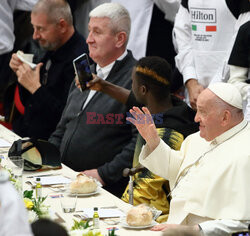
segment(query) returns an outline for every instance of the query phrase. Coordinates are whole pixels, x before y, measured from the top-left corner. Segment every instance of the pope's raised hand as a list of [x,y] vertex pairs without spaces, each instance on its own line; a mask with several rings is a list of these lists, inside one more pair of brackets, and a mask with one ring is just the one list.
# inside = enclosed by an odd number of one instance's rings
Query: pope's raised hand
[[130,109],[130,112],[133,117],[127,117],[126,119],[130,122],[134,124],[143,138],[144,138],[148,145],[151,151],[152,151],[157,147],[160,142],[160,139],[157,132],[156,127],[153,120],[152,116],[148,109],[146,107],[142,107],[142,110],[137,107],[132,107],[134,108]]

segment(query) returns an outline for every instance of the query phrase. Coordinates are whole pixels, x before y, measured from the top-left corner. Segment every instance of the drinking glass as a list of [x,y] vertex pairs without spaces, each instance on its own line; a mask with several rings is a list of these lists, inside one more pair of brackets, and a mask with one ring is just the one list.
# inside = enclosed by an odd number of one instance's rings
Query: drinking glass
[[10,177],[13,179],[14,185],[17,190],[21,195],[22,193],[22,178],[24,163],[24,159],[20,156],[11,156],[10,158],[9,156],[8,166],[12,171],[13,176]]
[[68,195],[68,193],[66,192],[62,192],[60,195],[60,201],[62,209],[63,212],[66,213],[70,213],[75,212],[77,201],[77,195]]

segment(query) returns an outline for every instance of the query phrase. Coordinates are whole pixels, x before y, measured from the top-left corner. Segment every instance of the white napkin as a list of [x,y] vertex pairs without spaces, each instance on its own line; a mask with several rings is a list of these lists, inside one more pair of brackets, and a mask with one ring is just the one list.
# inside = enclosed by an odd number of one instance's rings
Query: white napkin
[[19,59],[23,62],[27,64],[33,69],[35,69],[36,65],[37,64],[32,63],[33,58],[33,54],[26,54],[19,50],[16,54]]
[[[68,184],[72,182],[72,180],[66,177],[59,175],[55,176],[51,176],[39,177],[40,179],[41,185],[49,185],[64,184]],[[38,177],[34,177],[34,181],[36,182],[36,178]]]
[[[109,218],[124,217],[125,215],[122,211],[117,208],[113,209],[115,208],[105,208],[105,209],[100,207],[99,209],[98,207],[98,213],[100,218]],[[93,214],[94,214],[93,208],[83,208],[82,211],[83,209],[83,214],[89,218],[93,218]]]

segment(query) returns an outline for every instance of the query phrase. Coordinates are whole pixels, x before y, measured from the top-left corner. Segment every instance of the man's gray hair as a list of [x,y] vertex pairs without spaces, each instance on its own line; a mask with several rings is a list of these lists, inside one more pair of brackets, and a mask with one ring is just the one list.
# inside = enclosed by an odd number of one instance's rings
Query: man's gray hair
[[64,0],[39,0],[35,5],[32,10],[32,13],[36,14],[37,13],[43,13],[47,15],[48,19],[49,22],[54,23],[58,23],[60,19],[64,19],[69,25],[73,25],[73,19],[70,7],[68,3]]
[[128,42],[130,31],[131,25],[131,21],[129,13],[125,7],[118,3],[105,3],[98,6],[89,13],[89,17],[96,17],[100,18],[105,17],[110,18],[111,22],[111,28],[114,33],[117,33],[123,31],[127,34],[127,40]]

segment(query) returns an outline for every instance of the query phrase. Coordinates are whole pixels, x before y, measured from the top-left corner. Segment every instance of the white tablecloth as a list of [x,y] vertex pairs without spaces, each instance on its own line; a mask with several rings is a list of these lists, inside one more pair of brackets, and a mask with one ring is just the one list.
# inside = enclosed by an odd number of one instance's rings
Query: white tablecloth
[[[131,207],[130,206],[105,190],[101,188],[100,192],[95,195],[86,197],[78,197],[77,201],[76,212],[83,208],[104,207],[112,207],[116,206],[124,212]],[[61,207],[59,198],[55,197],[58,193],[47,187],[43,187],[42,192],[43,196],[47,196],[45,203],[51,206],[52,216],[54,220],[59,221],[59,218],[61,218],[62,224],[69,229],[70,229],[73,224],[73,219],[80,220],[72,215],[77,214],[81,214],[81,212],[69,213],[63,213]],[[65,176],[74,179],[78,173],[71,169],[64,165],[63,165],[62,169],[56,170],[52,170],[40,172],[24,172],[23,177],[23,189],[31,189],[30,185],[26,184],[25,182],[32,179],[26,177],[31,176],[53,174],[57,174]],[[118,224],[119,225],[112,225],[118,228],[117,232],[116,230],[117,235],[123,236],[132,235],[141,235],[145,236],[150,235],[161,235],[161,232],[150,231],[149,229],[137,230],[131,229],[127,229]],[[5,126],[0,125],[0,139],[3,139],[11,143],[19,138],[19,137],[9,130],[4,127]],[[109,225],[102,220],[100,220],[100,228],[103,235],[107,234],[107,229],[113,226]],[[0,155],[7,157],[7,153],[9,148],[0,148]]]

